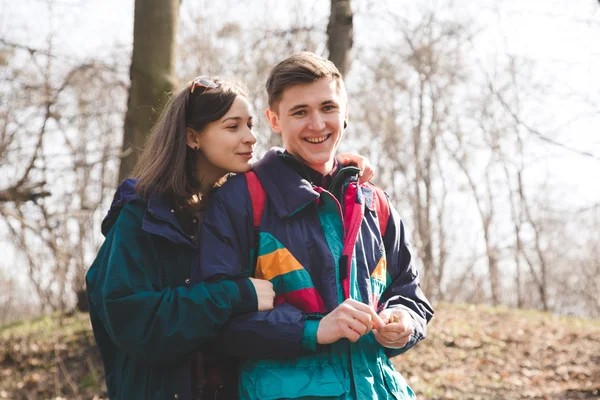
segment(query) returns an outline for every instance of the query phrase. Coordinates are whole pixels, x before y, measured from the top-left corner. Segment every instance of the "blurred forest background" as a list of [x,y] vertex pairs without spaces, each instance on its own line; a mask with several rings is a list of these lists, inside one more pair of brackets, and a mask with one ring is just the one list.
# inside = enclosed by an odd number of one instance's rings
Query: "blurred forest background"
[[[518,398],[500,388],[512,387],[519,396],[527,396],[526,385],[550,388],[574,379],[590,390],[580,397],[561,385],[563,398],[597,398],[599,377],[600,307],[600,46],[600,4],[595,0],[429,0],[193,0],[84,1],[80,0],[0,0],[0,302],[0,342],[7,352],[0,351],[0,378],[14,378],[15,393],[0,384],[0,398],[32,398],[69,393],[74,399],[101,392],[102,372],[85,315],[72,312],[86,309],[84,275],[103,239],[99,228],[118,182],[128,175],[150,127],[170,93],[198,75],[237,76],[248,84],[257,116],[258,154],[279,143],[262,116],[267,103],[264,84],[270,66],[295,52],[308,49],[331,59],[344,73],[350,100],[350,121],[341,150],[367,155],[378,169],[374,182],[386,190],[412,232],[412,240],[428,297],[441,308],[432,325],[431,344],[395,363],[423,398]],[[14,322],[48,314],[64,316],[59,324],[43,318],[35,320],[30,332]],[[464,397],[477,382],[467,377],[479,373],[487,379],[478,396]],[[54,379],[26,371],[51,363]],[[533,309],[582,319],[570,319],[525,311],[508,312],[508,308]],[[532,358],[514,365],[515,374],[497,372],[519,357]],[[435,392],[441,380],[460,389]],[[24,340],[20,335],[54,341]],[[61,342],[86,344],[68,347]],[[40,391],[23,394],[28,387]]]
[[330,57],[344,72],[350,98],[350,122],[341,150],[358,152],[370,158],[377,168],[375,183],[385,188],[413,233],[413,242],[423,273],[423,287],[431,300],[530,308],[583,317],[600,317],[600,78],[591,71],[600,67],[600,6],[596,0],[558,1],[425,1],[322,0],[304,1],[247,0],[235,1],[136,1],[136,24],[133,30],[133,3],[114,9],[106,2],[104,14],[114,14],[113,23],[130,22],[117,30],[128,32],[124,40],[113,39],[97,51],[86,51],[86,44],[101,41],[101,32],[89,32],[77,22],[86,3],[78,0],[27,0],[18,3],[4,0],[0,8],[0,249],[0,324],[46,312],[85,308],[84,275],[102,241],[99,226],[119,180],[126,177],[152,123],[170,92],[199,74],[236,76],[248,83],[258,117],[258,154],[279,143],[262,116],[266,105],[264,83],[269,66],[295,52],[306,49]]

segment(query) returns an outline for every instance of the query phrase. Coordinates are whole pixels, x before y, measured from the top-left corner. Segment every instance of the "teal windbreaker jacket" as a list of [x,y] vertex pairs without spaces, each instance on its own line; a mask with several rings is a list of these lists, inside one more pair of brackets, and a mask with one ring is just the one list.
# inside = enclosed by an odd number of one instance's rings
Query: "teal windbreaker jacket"
[[135,194],[135,180],[125,180],[116,192],[112,206],[102,225],[102,231],[106,238],[86,276],[91,318],[94,334],[104,362],[109,399],[138,400],[192,399],[191,364],[192,354],[218,335],[225,322],[233,316],[257,310],[257,298],[253,287],[248,279],[217,281],[213,283],[198,282],[199,250],[195,240],[182,230],[173,212],[166,204],[154,196],[145,202]]

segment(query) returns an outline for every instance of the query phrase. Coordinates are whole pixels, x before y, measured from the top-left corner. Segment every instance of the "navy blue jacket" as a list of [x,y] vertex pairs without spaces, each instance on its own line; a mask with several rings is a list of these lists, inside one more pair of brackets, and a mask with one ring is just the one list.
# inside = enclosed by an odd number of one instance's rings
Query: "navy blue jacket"
[[[374,204],[374,189],[369,185],[358,185],[356,181],[357,168],[342,168],[334,178],[329,190],[313,186],[302,176],[281,151],[273,149],[253,167],[265,190],[267,199],[261,221],[258,247],[255,241],[252,205],[244,176],[234,176],[214,196],[201,230],[201,279],[247,275],[271,280],[277,293],[276,309],[268,312],[257,312],[234,318],[226,324],[223,339],[227,351],[247,361],[242,366],[240,387],[242,398],[293,398],[312,395],[306,369],[298,365],[327,365],[334,362],[328,370],[307,368],[318,375],[321,383],[331,369],[343,368],[331,377],[332,394],[348,393],[346,398],[370,398],[388,393],[386,387],[399,388],[397,393],[409,391],[393,374],[393,369],[387,357],[406,351],[425,336],[427,323],[434,312],[419,287],[418,272],[413,264],[404,226],[395,209],[389,204],[390,214],[386,229],[380,227]],[[398,350],[384,349],[368,334],[355,344],[343,343],[330,346],[316,346],[316,334],[320,319],[348,298],[369,304],[379,311],[385,308],[403,308],[412,316],[416,330],[406,347]],[[353,377],[337,383],[337,376]],[[258,371],[269,371],[268,375]]]

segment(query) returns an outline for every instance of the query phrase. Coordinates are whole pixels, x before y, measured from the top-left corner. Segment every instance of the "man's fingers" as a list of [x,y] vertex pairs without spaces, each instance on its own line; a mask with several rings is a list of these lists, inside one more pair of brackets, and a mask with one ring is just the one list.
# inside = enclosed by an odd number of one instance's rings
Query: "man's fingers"
[[391,332],[395,334],[399,334],[403,336],[412,334],[414,331],[414,327],[413,329],[412,325],[408,325],[403,322],[400,322],[396,323],[388,323],[385,327],[380,329],[381,332]]
[[386,347],[389,347],[391,343],[386,337],[377,330],[373,330],[373,333],[377,341],[382,345]]
[[410,334],[400,337],[396,339],[390,339],[388,336],[377,331],[373,331],[375,338],[382,346],[390,348],[403,348],[407,344],[410,339]]
[[394,332],[395,331],[381,332],[380,330],[379,334],[388,341],[393,342],[401,340],[404,338],[409,337],[412,333],[407,331],[407,332],[402,333]]
[[355,331],[362,336],[370,331],[371,320],[369,315],[353,309],[348,309],[345,314],[340,316],[339,321],[342,327],[347,327]]
[[380,344],[386,347],[392,347],[394,343],[394,341],[389,339],[387,336],[375,330],[373,332],[376,339]]
[[391,342],[399,339],[402,335],[392,331],[386,331],[379,329],[381,330],[377,330],[377,334],[387,342]]
[[366,183],[370,181],[373,177],[374,175],[374,171],[370,169],[368,169],[359,174],[359,183]]
[[348,326],[345,326],[342,331],[342,337],[346,337],[349,341],[354,342],[358,341],[362,335],[357,332],[357,331],[353,329]]
[[348,165],[350,163],[350,159],[346,156],[341,154],[339,156],[338,154],[338,159],[342,165]]
[[363,325],[366,329],[361,333],[363,334],[370,330],[373,323],[372,319],[373,319],[372,315],[366,312],[364,312],[360,310],[352,309],[349,313],[349,317],[350,317],[356,321],[356,323]]
[[348,299],[340,306],[344,312],[350,315],[354,318],[359,320],[370,327],[371,326],[377,328],[385,326],[384,322],[375,311],[372,307],[366,304],[356,301],[357,300]]
[[[356,319],[356,318],[352,320],[354,321],[349,322],[348,326],[350,327],[361,335],[361,336],[367,333],[371,330],[371,320],[370,318],[360,319]],[[362,316],[364,317],[364,313]],[[365,323],[365,319],[367,320]]]
[[392,311],[389,309],[383,309],[379,314],[380,318],[385,322],[389,321]]
[[[350,304],[356,309],[360,311],[369,315],[375,328],[382,328],[386,325],[384,321],[376,312],[372,307],[366,304],[354,301]],[[368,321],[364,321],[365,323]]]

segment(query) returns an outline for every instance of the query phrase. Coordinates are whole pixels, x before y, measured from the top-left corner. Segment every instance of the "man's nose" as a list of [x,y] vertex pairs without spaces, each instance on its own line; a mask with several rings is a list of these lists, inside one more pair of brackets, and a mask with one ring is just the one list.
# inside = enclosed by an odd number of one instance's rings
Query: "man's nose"
[[322,116],[318,111],[311,116],[309,123],[309,129],[310,129],[314,131],[321,131],[325,127],[325,123],[324,120]]

